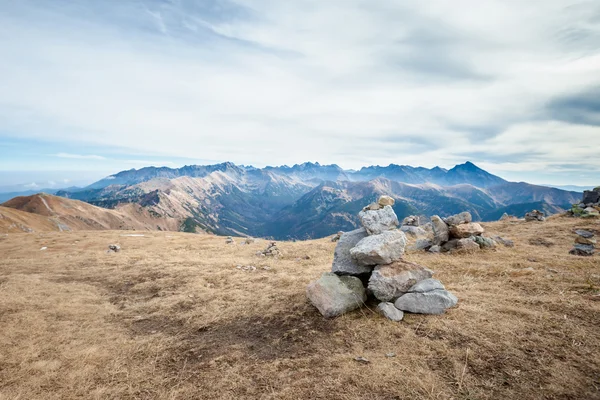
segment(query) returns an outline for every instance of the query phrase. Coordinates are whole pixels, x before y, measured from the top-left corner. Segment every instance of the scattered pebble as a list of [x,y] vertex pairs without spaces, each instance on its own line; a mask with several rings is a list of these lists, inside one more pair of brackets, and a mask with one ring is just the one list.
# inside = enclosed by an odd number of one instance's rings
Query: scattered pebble
[[47,247],[41,247],[40,250],[41,251],[47,250]]
[[119,247],[121,246],[114,244],[112,244],[108,246],[109,250],[116,252],[119,252],[121,248]]
[[355,357],[354,360],[360,363],[367,364],[371,363],[370,362],[369,360],[361,356],[357,357]]
[[386,356],[387,357],[389,358],[396,357],[396,353],[390,352],[392,353],[387,353]]

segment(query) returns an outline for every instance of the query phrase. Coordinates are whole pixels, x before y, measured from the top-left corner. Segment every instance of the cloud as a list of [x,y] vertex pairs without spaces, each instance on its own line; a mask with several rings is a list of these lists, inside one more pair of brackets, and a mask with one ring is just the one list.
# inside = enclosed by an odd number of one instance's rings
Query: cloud
[[4,56],[0,68],[0,114],[5,132],[17,137],[74,144],[86,148],[112,145],[159,157],[206,158],[260,166],[299,163],[310,159],[355,168],[365,165],[390,163],[448,167],[472,157],[499,173],[516,165],[542,173],[568,164],[600,168],[600,159],[581,144],[595,145],[600,133],[596,99],[600,92],[600,3],[565,0],[547,0],[542,8],[536,2],[462,1],[460,7],[445,0],[421,2],[386,0],[375,2],[349,0],[274,2],[265,0],[157,1],[84,2],[76,5],[67,1],[41,2],[25,0],[6,5],[0,18],[0,50]]
[[40,187],[39,185],[34,182],[32,182],[32,183],[24,185],[24,188],[31,189],[35,189]]
[[84,155],[68,153],[58,153],[53,156],[61,158],[80,159],[101,160],[105,160],[106,158],[102,156],[94,155]]

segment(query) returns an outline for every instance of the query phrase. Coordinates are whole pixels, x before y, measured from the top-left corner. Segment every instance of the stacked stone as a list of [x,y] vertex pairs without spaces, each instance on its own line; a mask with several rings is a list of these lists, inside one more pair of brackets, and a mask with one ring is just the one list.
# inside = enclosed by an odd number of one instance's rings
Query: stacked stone
[[257,255],[262,256],[269,256],[273,257],[282,255],[281,254],[281,253],[277,246],[275,241],[273,241],[269,243],[269,244],[266,248],[266,249],[262,251],[257,253]]
[[416,216],[407,216],[403,221],[400,230],[413,237],[418,237],[427,235],[426,230],[420,227],[419,218]]
[[590,191],[584,191],[583,197],[581,202],[574,205],[570,211],[572,215],[579,217],[595,217],[600,216],[600,187],[596,187],[596,188]]
[[[392,208],[395,200],[388,196],[382,196],[379,201],[364,208],[358,215],[363,227],[341,235],[335,249],[331,273],[324,273],[321,278],[310,283],[307,288],[307,297],[316,308],[326,317],[334,317],[361,307],[367,299],[367,292],[379,301],[378,311],[395,322],[403,319],[403,311],[431,314],[438,314],[458,303],[456,297],[445,290],[439,281],[431,279],[433,272],[422,266],[402,259],[406,244],[406,237],[403,231],[398,229],[398,219]],[[430,282],[422,286],[417,285],[424,281]],[[410,297],[400,301],[405,295]]]
[[595,252],[596,239],[594,237],[594,233],[589,231],[583,230],[576,230],[575,233],[577,236],[575,240],[574,246],[569,253],[573,255],[584,256],[592,256]]
[[233,238],[234,237],[229,236],[226,239],[226,244],[235,244],[235,242]]
[[545,221],[545,213],[541,211],[537,210],[533,210],[530,212],[526,213],[524,217],[527,222],[533,221],[537,221],[541,222]]

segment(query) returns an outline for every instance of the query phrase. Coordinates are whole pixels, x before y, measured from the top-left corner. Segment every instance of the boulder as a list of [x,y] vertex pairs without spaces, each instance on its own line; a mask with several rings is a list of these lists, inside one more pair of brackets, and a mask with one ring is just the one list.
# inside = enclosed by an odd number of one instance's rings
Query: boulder
[[452,226],[469,223],[472,222],[472,217],[470,213],[468,212],[462,212],[462,213],[445,218],[444,221],[447,225]]
[[439,290],[437,289],[445,290],[444,285],[438,279],[429,278],[421,281],[417,283],[409,289],[409,293],[415,292],[420,293],[429,292],[433,290]]
[[449,241],[449,231],[448,227],[444,221],[439,217],[439,216],[435,215],[431,217],[431,221],[433,229],[434,236],[433,243],[435,245],[440,245],[445,242]]
[[545,221],[545,213],[538,210],[534,210],[525,214],[525,220],[528,221]]
[[584,191],[582,203],[585,204],[592,204],[599,203],[600,201],[600,189],[599,191],[597,187],[596,189],[592,190],[588,190]]
[[450,232],[450,237],[455,238],[467,238],[473,236],[479,236],[484,233],[484,229],[480,224],[476,223],[463,223],[465,224],[455,225],[451,226],[449,230]]
[[496,242],[492,239],[487,237],[481,236],[473,236],[469,238],[479,245],[480,248],[495,248],[496,246]]
[[372,271],[372,267],[361,266],[351,257],[350,250],[364,238],[369,236],[364,228],[360,228],[352,231],[343,233],[337,243],[334,253],[334,258],[331,272],[341,275],[350,275],[357,276],[370,273]]
[[476,242],[469,238],[465,238],[463,239],[459,239],[457,242],[456,248],[455,250],[463,252],[468,252],[480,250],[480,246]]
[[389,264],[401,258],[404,253],[406,242],[406,236],[401,230],[394,230],[392,231],[385,231],[382,233],[366,237],[358,242],[355,247],[350,250],[351,255],[358,265],[365,266],[370,266],[382,264]]
[[433,233],[433,224],[431,222],[428,222],[419,226],[427,232],[429,232]]
[[400,230],[414,237],[422,236],[426,236],[427,232],[423,229],[417,226],[410,226],[406,225],[408,226],[401,226]]
[[401,260],[389,265],[378,265],[373,271],[368,283],[368,288],[379,301],[391,301],[399,297],[405,293],[418,282],[424,279],[430,278],[434,272],[418,264]]
[[404,315],[403,311],[396,308],[393,303],[387,302],[381,302],[377,307],[377,312],[389,319],[393,321],[398,322],[402,320]]
[[386,206],[379,210],[363,210],[358,215],[360,222],[370,235],[376,235],[396,228],[399,223],[396,215],[391,206]]
[[331,273],[324,273],[321,278],[310,283],[307,288],[307,296],[309,300],[319,311],[325,318],[332,318],[361,307],[367,297],[365,290],[360,279],[350,276],[341,276]]
[[405,294],[396,300],[394,304],[396,308],[413,313],[426,314],[443,314],[447,308],[455,306],[458,301],[457,297],[445,290],[441,289],[437,289],[427,292],[410,292]]
[[596,209],[593,207],[588,207],[584,209],[584,211],[587,215],[592,216],[596,216],[600,215],[600,212]]
[[459,239],[452,239],[447,242],[442,244],[440,247],[442,252],[446,252],[451,251],[457,248]]
[[378,201],[378,204],[383,207],[386,206],[392,206],[395,204],[395,200],[391,197],[386,195],[382,196],[381,196]]
[[573,250],[572,248],[569,253],[573,255],[584,256],[591,256],[595,253],[595,249],[593,245],[574,244]]

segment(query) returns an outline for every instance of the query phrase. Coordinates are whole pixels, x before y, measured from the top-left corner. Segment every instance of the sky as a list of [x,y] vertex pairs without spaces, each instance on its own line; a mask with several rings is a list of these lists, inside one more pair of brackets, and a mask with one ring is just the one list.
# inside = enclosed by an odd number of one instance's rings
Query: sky
[[91,182],[118,171],[151,165],[172,167],[228,161],[246,165],[291,165],[308,161],[358,168],[368,165],[400,164],[448,168],[468,160],[505,179],[559,185],[600,185],[600,1],[561,0],[431,0],[418,2],[410,0],[193,0],[0,0],[0,186],[58,186]]

